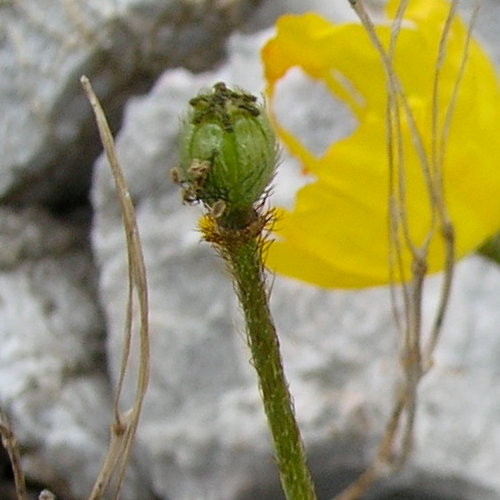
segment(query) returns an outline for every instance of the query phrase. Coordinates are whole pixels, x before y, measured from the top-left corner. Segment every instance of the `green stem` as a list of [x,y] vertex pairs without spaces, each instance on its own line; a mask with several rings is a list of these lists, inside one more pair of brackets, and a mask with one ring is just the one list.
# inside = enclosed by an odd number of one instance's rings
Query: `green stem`
[[222,250],[230,265],[241,305],[243,309],[246,322],[247,341],[251,351],[252,361],[257,373],[265,411],[272,436],[283,489],[288,500],[315,500],[316,496],[307,464],[299,429],[295,418],[293,405],[284,372],[279,347],[279,341],[269,308],[261,253],[262,243],[258,237],[247,237],[238,241],[234,240]]

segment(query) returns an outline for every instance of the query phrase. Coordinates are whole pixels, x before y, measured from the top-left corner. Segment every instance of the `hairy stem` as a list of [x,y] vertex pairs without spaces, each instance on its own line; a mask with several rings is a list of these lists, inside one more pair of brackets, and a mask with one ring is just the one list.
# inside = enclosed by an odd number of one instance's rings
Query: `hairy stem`
[[282,487],[288,500],[316,500],[314,488],[306,462],[304,449],[294,412],[293,403],[285,376],[280,353],[279,341],[269,308],[265,277],[261,254],[262,242],[258,236],[238,240],[232,239],[231,243],[221,250],[230,267],[239,299],[245,316],[247,341],[252,354],[252,363],[257,373],[265,411],[272,436]]

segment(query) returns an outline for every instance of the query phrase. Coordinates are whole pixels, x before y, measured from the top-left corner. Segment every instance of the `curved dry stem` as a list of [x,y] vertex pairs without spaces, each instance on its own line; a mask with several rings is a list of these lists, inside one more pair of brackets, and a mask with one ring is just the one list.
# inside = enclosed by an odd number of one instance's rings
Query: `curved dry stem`
[[[430,173],[430,165],[424,146],[424,142],[402,85],[393,66],[392,58],[398,33],[400,29],[403,15],[407,0],[403,0],[397,13],[397,17],[391,35],[389,51],[385,49],[381,40],[376,32],[376,28],[360,0],[348,0],[365,28],[373,46],[378,52],[386,77],[387,84],[388,114],[388,130],[396,126],[391,140],[401,141],[401,123],[399,117],[402,113],[408,125],[413,145],[421,166],[422,174],[428,190],[429,198],[432,199],[432,179]],[[394,151],[398,152],[394,163],[397,167],[394,172],[398,180],[399,201],[398,210],[398,226],[401,230],[404,242],[414,259],[421,260],[422,249],[426,250],[430,236],[428,236],[422,245],[416,246],[411,237],[405,208],[406,202],[406,187],[404,183],[404,156],[400,145],[396,149],[393,144],[389,144],[389,154],[394,157]],[[394,116],[399,118],[394,120]]]
[[[436,179],[437,191],[440,195],[437,201],[441,228],[441,235],[445,244],[445,259],[444,274],[441,288],[440,299],[432,327],[423,354],[423,369],[426,373],[432,365],[432,355],[437,344],[449,301],[454,271],[455,252],[454,243],[454,229],[447,213],[444,195],[444,181],[442,173],[447,141],[450,132],[451,122],[468,58],[469,50],[472,37],[472,31],[476,21],[480,5],[479,0],[477,0],[468,24],[467,33],[459,69],[452,91],[441,129],[435,131],[439,141],[436,147]],[[440,46],[440,57],[444,58],[446,37],[442,37],[442,42]],[[451,18],[455,11],[454,6],[457,2],[453,2],[447,22],[451,26]],[[437,91],[434,98],[434,106],[438,107]]]
[[8,455],[13,475],[17,500],[27,500],[27,495],[25,478],[21,462],[21,456],[18,444],[7,417],[4,412],[0,409],[0,435],[2,444]]
[[[111,427],[111,441],[104,462],[89,499],[94,500],[101,498],[114,479],[113,498],[118,498],[124,477],[139,419],[149,379],[149,357],[148,295],[145,266],[135,214],[128,187],[116,156],[113,139],[104,113],[87,77],[83,76],[81,82],[94,111],[100,135],[115,182],[117,194],[120,203],[125,233],[128,259],[128,293],[122,359],[114,405],[114,421]],[[139,365],[134,402],[131,408],[125,411],[120,411],[120,403],[123,390],[125,375],[128,369],[133,331],[133,305],[136,300],[139,307]]]
[[[380,475],[403,465],[411,452],[419,383],[432,365],[432,354],[438,342],[450,295],[455,258],[453,226],[448,216],[444,191],[443,166],[453,113],[464,73],[470,45],[472,29],[477,15],[478,3],[470,20],[460,63],[449,102],[445,104],[444,118],[440,124],[441,105],[438,98],[441,75],[441,69],[446,58],[446,49],[457,8],[457,0],[453,0],[442,29],[435,68],[432,96],[431,151],[427,154],[423,145],[423,140],[393,64],[397,41],[408,0],[401,0],[392,26],[388,49],[385,49],[370,18],[360,0],[349,0],[379,55],[386,75],[387,91],[386,121],[389,188],[388,209],[388,218],[390,245],[389,262],[392,280],[402,282],[399,288],[391,284],[391,297],[397,326],[402,335],[401,360],[403,379],[397,391],[394,406],[391,413],[376,457],[371,466],[351,486],[335,497],[335,500],[356,500]],[[402,124],[403,117],[407,124],[427,188],[431,219],[428,231],[423,243],[416,245],[410,235],[408,216],[405,209],[407,189],[411,187],[406,185]],[[440,295],[430,330],[425,339],[422,324],[422,310],[429,244],[434,237],[441,238],[445,251],[443,265],[444,269]],[[405,276],[402,254],[408,250],[413,257],[411,277]],[[398,289],[401,295],[403,308],[403,321],[398,313],[397,298]],[[395,448],[397,439],[399,443],[397,454]]]

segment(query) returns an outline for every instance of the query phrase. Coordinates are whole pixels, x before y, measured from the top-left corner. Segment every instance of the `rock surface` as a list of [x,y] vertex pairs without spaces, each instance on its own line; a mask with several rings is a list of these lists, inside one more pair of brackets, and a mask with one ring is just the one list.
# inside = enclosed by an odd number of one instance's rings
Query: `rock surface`
[[104,353],[104,325],[100,310],[95,300],[95,272],[85,236],[38,209],[14,210],[3,207],[0,211],[0,240],[2,244],[0,267],[0,399],[3,409],[8,411],[18,439],[25,451],[23,455],[25,468],[30,477],[61,491],[68,487],[77,491],[89,491],[92,477],[98,470],[105,444],[110,411],[110,386],[105,372]]
[[[119,123],[121,108],[129,96],[150,86],[158,74],[166,68],[182,65],[198,72],[213,65],[223,56],[226,36],[259,4],[259,0],[209,1],[107,1],[91,2],[70,0],[12,1],[0,1],[0,151],[0,202],[0,337],[2,344],[0,375],[0,405],[10,416],[23,449],[25,466],[30,478],[53,488],[61,498],[85,498],[97,474],[107,446],[110,417],[111,392],[104,349],[105,324],[96,294],[94,261],[88,242],[86,223],[75,211],[87,198],[93,161],[101,149],[91,111],[78,79],[84,72],[91,78],[115,126]],[[138,467],[131,467],[130,479],[122,499],[148,498],[148,487]]]
[[86,74],[93,82],[115,125],[118,123],[121,106],[129,96],[150,86],[158,74],[167,67],[183,66],[198,71],[211,67],[223,56],[225,37],[259,4],[260,0],[198,1],[186,0],[105,0],[93,1],[69,0],[7,1],[0,2],[0,67],[3,77],[0,81],[0,107],[2,114],[0,125],[0,148],[2,155],[0,162],[0,199],[12,203],[46,202],[53,205],[66,204],[85,195],[88,188],[92,163],[100,149],[89,107],[79,82],[80,75]]

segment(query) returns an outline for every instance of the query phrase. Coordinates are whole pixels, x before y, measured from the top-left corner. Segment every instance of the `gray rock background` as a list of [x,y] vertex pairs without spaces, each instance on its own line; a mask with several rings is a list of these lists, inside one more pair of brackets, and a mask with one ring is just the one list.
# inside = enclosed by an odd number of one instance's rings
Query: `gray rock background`
[[[90,110],[77,81],[83,72],[90,77],[118,133],[116,148],[131,189],[143,242],[150,288],[153,367],[150,387],[123,499],[218,500],[278,499],[280,494],[255,380],[244,343],[240,316],[224,266],[195,231],[199,210],[181,205],[178,189],[169,182],[168,170],[175,165],[178,118],[189,98],[220,79],[258,93],[263,87],[257,50],[272,33],[268,28],[279,13],[313,8],[336,20],[352,17],[346,2],[308,1],[243,1],[108,1],[47,0],[32,2],[18,0],[0,2],[0,69],[0,136],[0,201],[0,403],[14,423],[29,476],[61,493],[60,498],[86,498],[107,446],[111,396],[120,353],[126,278],[123,232],[111,178],[104,160],[98,160],[91,180],[92,164],[100,148]],[[273,309],[281,337],[286,369],[321,498],[329,498],[368,464],[387,415],[397,377],[397,342],[386,289],[349,292],[326,291],[278,277],[273,286]],[[500,341],[498,336],[500,277],[498,268],[476,256],[459,263],[451,308],[434,369],[422,386],[415,454],[404,472],[376,486],[367,499],[405,498],[486,500],[500,497],[498,466],[500,397],[494,392],[499,380]],[[325,107],[325,96],[298,75],[286,82],[294,105],[285,96],[279,106],[283,118],[317,151],[329,143],[332,132],[342,137],[353,125],[336,103]],[[300,181],[294,161],[285,155],[272,201],[286,205]],[[500,15],[497,2],[485,2],[479,24],[480,35],[493,51],[498,36],[493,28]],[[432,309],[437,279],[429,281],[428,309]],[[315,123],[313,136],[304,109]],[[85,196],[92,184],[91,209]]]

